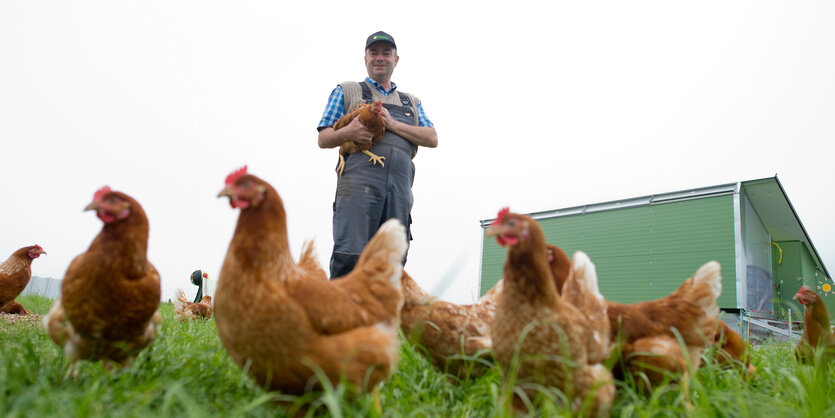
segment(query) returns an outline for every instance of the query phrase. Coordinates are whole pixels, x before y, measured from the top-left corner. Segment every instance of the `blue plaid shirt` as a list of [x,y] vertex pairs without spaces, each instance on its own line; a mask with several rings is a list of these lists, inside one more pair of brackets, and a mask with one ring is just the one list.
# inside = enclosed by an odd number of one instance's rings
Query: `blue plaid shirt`
[[[323,115],[318,125],[318,129],[333,126],[337,120],[346,114],[344,106],[344,95],[342,87],[338,85],[332,92],[329,98]],[[418,115],[418,125],[424,127],[434,127],[431,121],[427,118],[421,103],[419,100],[415,107]],[[396,89],[396,84],[392,82],[392,88],[388,91],[379,83],[367,77],[365,81],[372,85],[380,93],[386,97]]]

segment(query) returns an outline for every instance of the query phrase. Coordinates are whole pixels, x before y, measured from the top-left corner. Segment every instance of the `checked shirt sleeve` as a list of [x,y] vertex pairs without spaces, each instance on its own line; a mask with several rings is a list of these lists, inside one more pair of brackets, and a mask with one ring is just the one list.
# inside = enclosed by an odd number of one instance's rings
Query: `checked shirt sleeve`
[[418,114],[418,118],[419,126],[424,127],[430,127],[434,128],[433,124],[427,117],[423,108],[421,100],[417,102],[416,109]]
[[317,128],[319,130],[326,127],[330,127],[334,125],[338,119],[345,115],[344,103],[344,94],[341,86],[338,85],[332,92],[329,98],[322,117]]

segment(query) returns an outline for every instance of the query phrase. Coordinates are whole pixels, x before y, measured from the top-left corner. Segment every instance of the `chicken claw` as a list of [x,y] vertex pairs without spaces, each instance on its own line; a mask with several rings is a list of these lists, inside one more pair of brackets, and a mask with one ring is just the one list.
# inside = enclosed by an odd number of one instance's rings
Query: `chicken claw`
[[342,175],[345,165],[345,160],[344,158],[340,153],[339,158],[339,163],[337,167],[337,171],[340,176]]
[[375,154],[374,154],[367,150],[363,150],[362,152],[371,157],[369,160],[374,165],[379,162],[381,166],[384,167],[384,164],[382,160],[386,159],[385,158],[384,156],[379,156]]

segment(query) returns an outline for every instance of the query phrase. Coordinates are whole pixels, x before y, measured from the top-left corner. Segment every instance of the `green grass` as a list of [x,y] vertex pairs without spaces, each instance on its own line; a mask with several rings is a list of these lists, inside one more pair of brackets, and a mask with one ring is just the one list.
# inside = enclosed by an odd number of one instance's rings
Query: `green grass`
[[[409,344],[404,342],[397,372],[380,390],[381,415],[375,411],[373,395],[350,396],[341,385],[314,395],[295,397],[263,391],[228,357],[218,337],[214,320],[181,322],[174,319],[171,304],[162,304],[163,333],[151,347],[143,351],[132,365],[118,371],[106,371],[100,363],[80,362],[75,378],[68,372],[69,366],[60,350],[43,332],[39,322],[0,323],[0,411],[4,416],[99,417],[213,417],[306,415],[310,416],[463,417],[508,417],[513,415],[504,406],[509,395],[502,384],[501,373],[496,367],[480,378],[455,381],[435,369]],[[619,382],[612,417],[655,417],[678,416],[709,417],[812,417],[835,416],[835,367],[799,365],[794,359],[792,348],[785,345],[771,344],[757,347],[752,362],[759,368],[756,377],[748,380],[740,371],[721,369],[711,364],[699,370],[690,383],[692,410],[685,408],[682,395],[675,385],[661,387],[646,395]],[[557,406],[558,393],[544,387],[537,411],[541,416],[569,416],[570,412]],[[44,315],[52,302],[36,295],[18,298],[32,313]]]

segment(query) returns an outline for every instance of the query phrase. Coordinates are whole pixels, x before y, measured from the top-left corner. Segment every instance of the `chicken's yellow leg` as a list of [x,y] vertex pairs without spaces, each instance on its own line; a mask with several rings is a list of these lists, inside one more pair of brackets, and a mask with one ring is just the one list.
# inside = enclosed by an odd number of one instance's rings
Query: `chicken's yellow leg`
[[380,163],[383,168],[384,166],[383,160],[386,158],[383,156],[379,156],[370,152],[370,151],[367,150],[361,151],[372,158],[368,159],[371,161],[373,165],[377,163]]
[[345,166],[345,160],[344,158],[340,153],[339,158],[339,163],[337,169],[337,171],[341,177],[342,174]]

